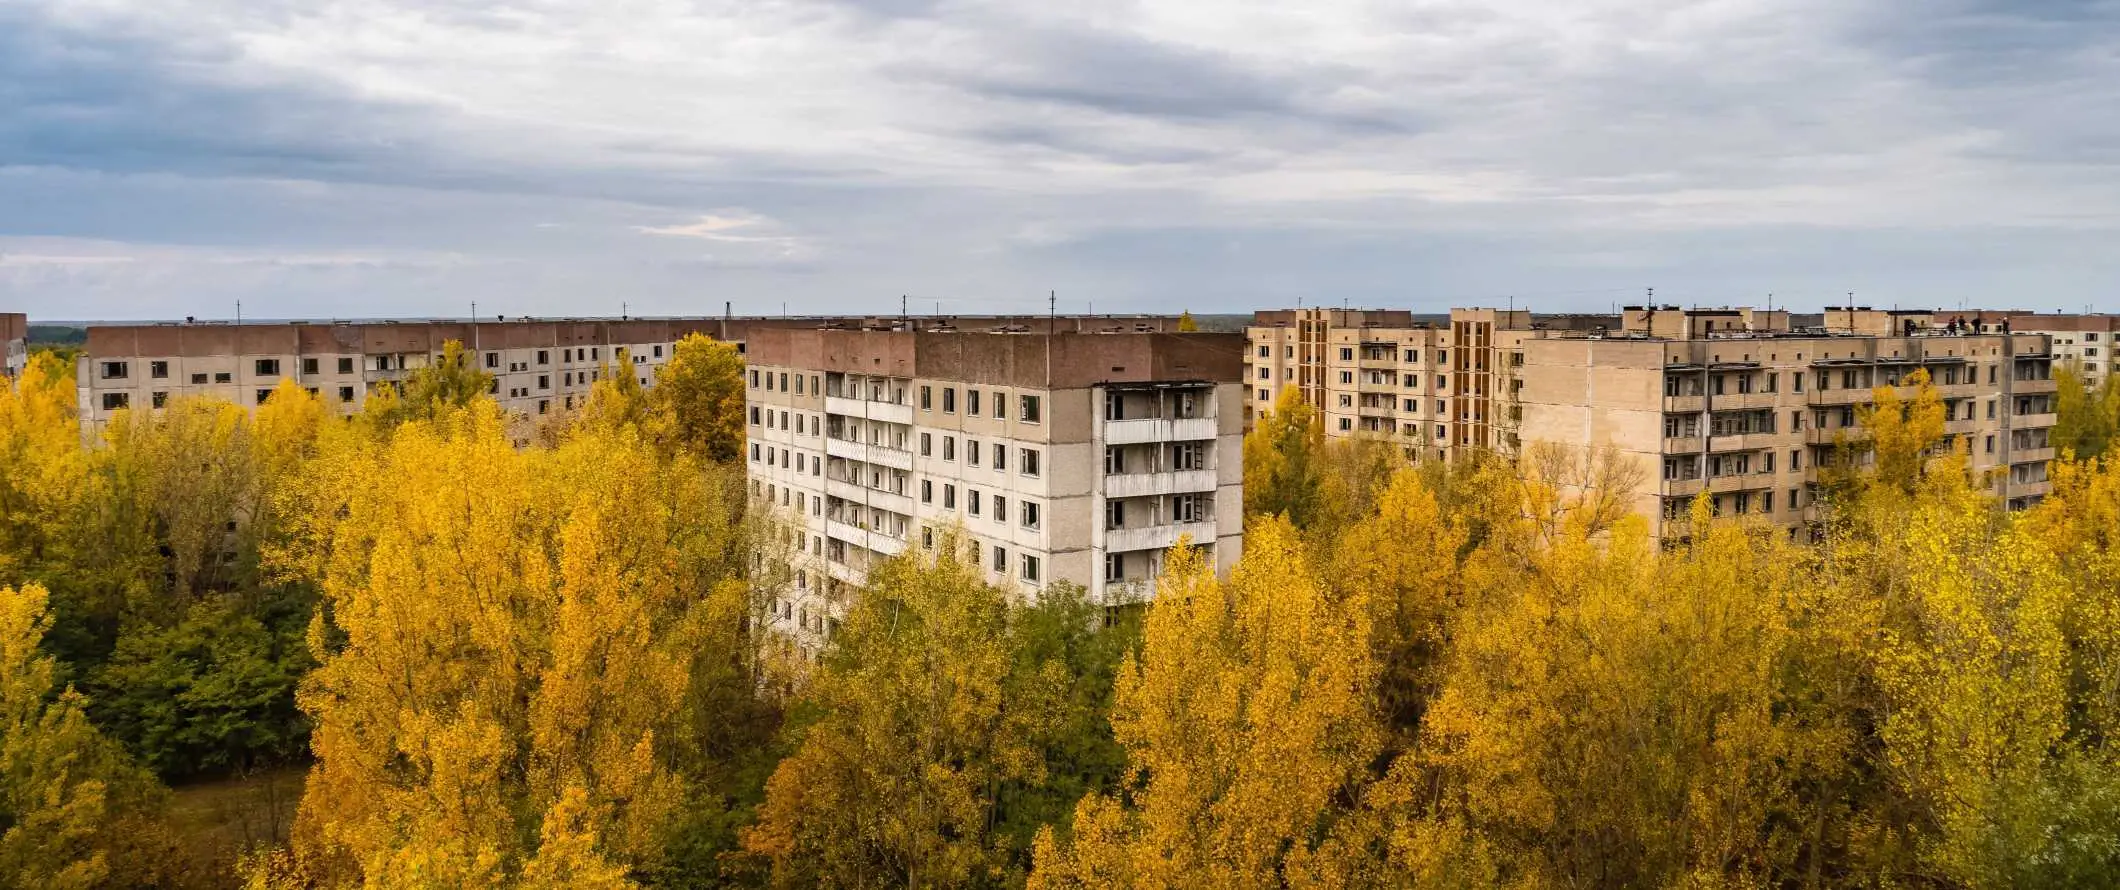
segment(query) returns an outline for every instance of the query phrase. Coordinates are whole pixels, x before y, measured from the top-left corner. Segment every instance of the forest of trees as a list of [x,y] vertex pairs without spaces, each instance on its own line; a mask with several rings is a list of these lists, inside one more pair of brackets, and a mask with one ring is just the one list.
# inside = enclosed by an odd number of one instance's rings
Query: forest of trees
[[[1409,465],[1388,443],[1325,440],[1314,412],[1285,402],[1246,439],[1246,555],[1224,575],[1177,547],[1147,604],[1100,604],[1062,583],[1033,600],[984,583],[950,534],[877,569],[819,660],[805,660],[758,630],[784,583],[785,523],[745,504],[741,362],[731,346],[693,337],[647,390],[627,373],[606,375],[584,410],[544,423],[524,449],[458,349],[342,421],[290,382],[255,411],[187,398],[81,438],[71,368],[46,353],[0,399],[0,887],[893,887],[2083,887],[2120,881],[2120,462],[2103,456],[2120,400],[2066,380],[2052,495],[2031,511],[2006,513],[1945,441],[1943,406],[1931,388],[1904,402],[1885,389],[1828,485],[1816,540],[1694,508],[1682,538],[1658,541],[1621,495],[1636,471],[1613,456],[1531,448],[1524,456]],[[176,801],[188,788],[272,769],[304,776],[289,830],[239,844],[201,842]]]

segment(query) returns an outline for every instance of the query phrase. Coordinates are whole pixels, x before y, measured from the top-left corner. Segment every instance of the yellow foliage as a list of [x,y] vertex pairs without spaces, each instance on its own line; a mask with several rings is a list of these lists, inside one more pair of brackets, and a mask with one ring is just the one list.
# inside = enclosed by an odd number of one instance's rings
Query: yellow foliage
[[1111,719],[1118,739],[1128,752],[1131,777],[1123,796],[1087,796],[1076,811],[1072,838],[1041,837],[1032,887],[1254,887],[1271,885],[1291,857],[1305,857],[1338,800],[1356,788],[1382,740],[1368,697],[1376,673],[1369,646],[1370,608],[1359,596],[1333,597],[1320,584],[1295,530],[1282,520],[1266,519],[1250,530],[1245,559],[1225,583],[1185,544],[1172,549],[1147,620],[1143,652],[1122,667]]

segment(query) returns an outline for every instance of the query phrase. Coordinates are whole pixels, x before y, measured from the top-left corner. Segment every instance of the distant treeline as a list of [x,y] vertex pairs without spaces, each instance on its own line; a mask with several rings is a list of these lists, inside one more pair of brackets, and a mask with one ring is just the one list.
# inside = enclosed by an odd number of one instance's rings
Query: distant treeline
[[77,346],[86,342],[86,328],[67,325],[45,325],[33,324],[28,326],[28,342],[33,345],[68,345]]

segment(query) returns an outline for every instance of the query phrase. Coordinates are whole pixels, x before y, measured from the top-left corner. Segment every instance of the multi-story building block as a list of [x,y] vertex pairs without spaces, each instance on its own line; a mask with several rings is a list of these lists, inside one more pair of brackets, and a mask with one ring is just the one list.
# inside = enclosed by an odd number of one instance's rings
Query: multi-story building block
[[798,537],[789,593],[774,604],[774,615],[792,631],[820,638],[877,561],[954,537],[993,583],[1014,585],[1032,595],[1054,581],[1077,582],[1107,605],[1147,595],[1167,549],[1185,537],[1227,568],[1242,545],[1240,335],[1232,334],[959,332],[783,329],[753,333],[747,359],[748,474],[754,499],[780,512]]
[[11,380],[19,377],[27,363],[27,316],[20,313],[0,313],[0,378]]
[[[339,412],[356,412],[376,387],[436,361],[449,341],[460,342],[478,368],[494,376],[493,394],[505,409],[527,420],[576,407],[622,350],[642,384],[649,386],[679,339],[698,332],[745,347],[745,338],[755,330],[874,323],[874,319],[701,317],[654,319],[532,319],[242,323],[182,322],[91,325],[78,373],[81,413],[86,430],[98,430],[117,409],[157,407],[179,395],[210,395],[253,408],[284,378],[291,378]],[[1078,330],[1169,330],[1178,324],[1175,316],[915,316],[902,321],[908,328],[950,330],[964,326]]]
[[2101,386],[2114,369],[2116,347],[2120,347],[2120,314],[2107,313],[2087,314],[2058,314],[2012,313],[2004,317],[2013,332],[2045,334],[2050,338],[2056,361],[2071,365],[2088,386]]
[[1666,536],[1682,533],[1691,500],[1704,491],[1720,515],[1752,514],[1793,530],[1815,520],[1818,472],[1844,440],[1861,438],[1856,409],[1872,401],[1875,387],[1894,386],[1911,398],[1913,372],[1924,369],[1944,400],[1946,435],[2013,509],[2036,501],[2046,493],[2054,387],[2046,335],[1984,332],[1903,313],[1882,318],[1879,325],[1832,328],[1838,319],[1829,311],[1826,330],[1787,330],[1771,312],[1630,308],[1620,332],[1558,334],[1526,342],[1519,400],[1522,441],[1555,443],[1585,450],[1610,447],[1634,465],[1641,480],[1634,493],[1636,511],[1652,519]]

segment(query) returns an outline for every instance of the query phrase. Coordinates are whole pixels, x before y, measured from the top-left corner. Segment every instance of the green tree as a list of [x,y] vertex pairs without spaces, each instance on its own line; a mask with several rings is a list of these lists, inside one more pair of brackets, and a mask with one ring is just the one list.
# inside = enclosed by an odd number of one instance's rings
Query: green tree
[[39,652],[39,643],[51,624],[44,588],[34,586],[0,588],[0,883],[23,888],[80,888],[149,886],[162,877],[155,857],[161,789],[117,747],[104,739],[86,719],[83,698],[70,687],[56,691],[56,660]]

